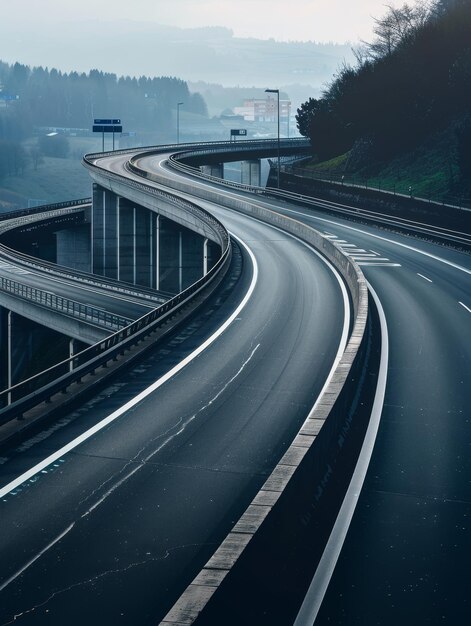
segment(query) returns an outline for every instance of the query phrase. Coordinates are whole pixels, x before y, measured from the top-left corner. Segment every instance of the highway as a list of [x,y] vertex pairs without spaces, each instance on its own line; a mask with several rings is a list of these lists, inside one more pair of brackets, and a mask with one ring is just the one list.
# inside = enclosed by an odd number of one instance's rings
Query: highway
[[385,313],[389,340],[389,359],[386,392],[377,440],[362,492],[316,624],[368,625],[466,623],[471,619],[467,578],[468,557],[471,552],[470,516],[471,504],[469,477],[471,473],[470,443],[471,367],[471,264],[469,256],[442,247],[387,233],[378,233],[364,226],[340,225],[339,220],[309,216],[304,219],[345,242],[344,246],[357,258],[368,280],[378,294]]
[[[270,227],[205,203],[241,241],[242,265],[238,271],[237,254],[231,273],[234,286],[207,304],[187,330],[180,331],[148,359],[117,380],[85,406],[0,459],[4,486],[75,438],[78,444],[31,479],[2,495],[0,624],[157,624],[224,537],[280,457],[318,395],[342,340],[345,322],[343,294],[331,271],[306,246]],[[471,265],[469,254],[266,197],[254,201],[312,225],[335,241],[359,263],[382,306],[389,347],[385,381],[385,396],[372,455],[362,454],[359,463],[366,474],[360,497],[346,500],[332,550],[326,552],[322,576],[315,576],[296,624],[410,624],[467,623],[471,617],[467,579],[467,558],[470,553],[470,477]],[[258,624],[276,624],[281,596],[263,608]],[[245,601],[238,596],[225,623],[241,623]],[[165,156],[142,158],[140,167],[161,172]],[[192,360],[191,353],[232,317],[228,327]],[[116,417],[91,437],[86,431],[114,412]],[[121,173],[124,157],[114,157],[102,164]],[[137,397],[137,402],[123,411],[119,408]],[[292,607],[292,624],[300,607]]]
[[[471,511],[470,485],[471,405],[471,261],[469,255],[441,246],[326,215],[322,210],[302,209],[274,200],[263,204],[313,226],[340,244],[347,254],[356,259],[378,296],[384,311],[389,345],[386,391],[376,443],[359,501],[346,537],[338,534],[331,541],[339,548],[346,539],[338,561],[326,552],[327,571],[334,570],[333,577],[317,576],[295,626],[310,624],[410,624],[467,623],[471,618],[467,571],[471,544],[469,522]],[[275,601],[270,609],[265,608],[257,623],[275,623],[281,607]],[[162,159],[151,162],[142,160],[141,167],[163,167]],[[348,514],[353,514],[355,501],[345,507]],[[229,622],[236,623],[244,608]],[[328,589],[324,601],[320,605],[326,585]]]
[[[173,336],[150,357],[114,380],[98,397],[13,450],[7,451],[2,459],[2,532],[0,539],[2,559],[0,623],[49,624],[157,624],[237,520],[293,438],[316,399],[339,352],[344,348],[350,316],[346,294],[328,265],[300,241],[266,225],[220,209],[218,215],[234,235],[243,241],[234,257],[230,285],[222,289],[195,317],[190,327]],[[20,476],[48,457],[51,463],[26,481]],[[67,454],[54,454],[74,439],[76,444]]]

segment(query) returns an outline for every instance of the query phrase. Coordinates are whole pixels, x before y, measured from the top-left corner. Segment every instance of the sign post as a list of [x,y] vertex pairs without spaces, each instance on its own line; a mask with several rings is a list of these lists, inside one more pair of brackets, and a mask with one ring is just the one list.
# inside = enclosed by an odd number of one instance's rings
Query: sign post
[[113,151],[115,147],[114,137],[115,133],[122,133],[121,119],[94,119],[93,129],[92,127],[93,132],[102,132],[102,150],[104,153],[104,139],[105,133],[112,133],[113,141]]
[[247,136],[247,130],[245,129],[231,129],[230,132],[230,141],[232,141],[234,136],[234,141],[236,140],[235,137],[240,136]]

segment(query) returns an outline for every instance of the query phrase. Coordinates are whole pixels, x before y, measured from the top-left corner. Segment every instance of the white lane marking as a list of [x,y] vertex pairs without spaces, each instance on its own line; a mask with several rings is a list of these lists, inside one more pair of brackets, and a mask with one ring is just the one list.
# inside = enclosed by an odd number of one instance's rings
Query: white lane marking
[[169,380],[211,345],[231,324],[245,307],[252,295],[258,280],[258,265],[252,250],[242,241],[237,237],[233,235],[246,250],[252,262],[253,272],[252,280],[248,290],[243,299],[231,315],[208,339],[189,355],[181,361],[168,372],[139,394],[91,428],[64,446],[0,489],[0,499],[30,478],[87,440],[114,421],[123,414],[151,394]]
[[357,261],[358,265],[362,267],[367,266],[388,267],[401,267],[401,264],[397,263],[389,263],[385,262],[377,263],[373,261],[372,262],[362,261]]
[[356,227],[349,226],[324,218],[307,214],[293,209],[276,207],[276,205],[267,203],[267,205],[273,207],[273,210],[284,211],[300,215],[305,218],[309,218],[313,220],[317,220],[328,223],[360,233],[370,237],[390,243],[413,251],[455,268],[468,274],[471,274],[471,269],[468,269],[458,264],[417,248],[413,246],[398,242],[382,236],[373,234]]
[[382,343],[378,381],[372,410],[367,430],[355,469],[342,504],[318,566],[302,605],[293,626],[305,626],[314,624],[335,568],[349,528],[364,482],[377,436],[383,407],[387,378],[389,344],[386,318],[380,300],[372,287],[368,282],[368,287],[375,301],[380,319]]
[[376,255],[379,256],[381,256],[381,254],[371,249],[370,248],[370,252],[371,252]]
[[376,261],[389,261],[389,258],[383,257],[377,257],[376,255],[370,254],[361,254],[352,253],[347,255],[349,256],[356,260],[368,260],[373,259]]
[[202,407],[197,412],[180,424],[178,430],[164,439],[160,445],[147,456],[136,464],[135,468],[124,476],[108,490],[104,493],[102,497],[93,504],[81,517],[85,518],[99,506],[115,491],[138,471],[166,446],[177,437],[181,435],[185,430],[197,417],[200,414],[215,402],[219,397],[242,372],[251,360],[261,344],[258,344],[252,351],[248,358],[244,362],[239,369],[226,383],[212,399],[208,401],[206,405]]
[[433,281],[427,277],[419,273],[417,273],[418,276],[427,281],[431,283],[433,283]]
[[464,302],[459,301],[459,304],[463,307],[469,312],[471,313],[471,308],[470,308],[463,303]]
[[44,554],[51,548],[56,544],[66,535],[71,531],[75,524],[73,523],[69,526],[58,536],[22,567],[14,574],[0,585],[0,592],[4,590],[4,589],[27,569]]

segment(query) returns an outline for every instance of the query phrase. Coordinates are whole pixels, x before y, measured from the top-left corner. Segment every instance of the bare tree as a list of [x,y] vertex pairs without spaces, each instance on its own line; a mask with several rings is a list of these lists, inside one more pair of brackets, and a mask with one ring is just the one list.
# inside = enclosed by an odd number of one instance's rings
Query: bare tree
[[432,4],[430,1],[421,1],[414,5],[405,4],[399,8],[387,6],[387,13],[381,18],[374,19],[375,25],[373,31],[376,38],[370,43],[363,41],[362,58],[377,59],[390,55],[402,42],[409,38],[423,26],[430,15]]

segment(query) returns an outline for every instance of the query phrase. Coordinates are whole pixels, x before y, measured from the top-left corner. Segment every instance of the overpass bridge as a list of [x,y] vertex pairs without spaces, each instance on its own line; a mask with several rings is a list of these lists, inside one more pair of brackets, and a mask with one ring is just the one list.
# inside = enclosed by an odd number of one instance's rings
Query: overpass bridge
[[[219,624],[284,624],[339,623],[386,624],[423,617],[433,624],[436,609],[451,618],[466,615],[466,595],[459,567],[464,567],[469,540],[456,524],[466,516],[466,464],[465,412],[470,396],[464,383],[470,364],[469,345],[461,341],[469,330],[469,255],[350,219],[358,208],[223,183],[191,168],[165,149],[87,156],[94,183],[97,209],[94,250],[104,262],[95,266],[110,281],[122,251],[121,229],[105,245],[98,232],[109,217],[138,235],[136,207],[144,207],[163,220],[177,216],[175,229],[193,226],[201,260],[210,243],[220,246],[219,258],[198,281],[126,331],[118,331],[93,351],[93,376],[122,362],[124,367],[80,404],[67,403],[58,422],[51,421],[6,449],[2,459],[4,523],[1,622],[50,623],[108,623]],[[430,550],[430,542],[447,534],[439,561],[453,549],[457,575],[443,574]],[[186,324],[163,333],[161,315],[174,316],[172,304],[191,311]],[[173,195],[213,217],[192,222],[196,210],[170,209]],[[401,592],[406,579],[417,582],[417,600],[413,607]],[[70,371],[61,383],[72,397],[85,379],[70,382]],[[432,501],[443,518],[423,516],[423,508]],[[184,236],[172,234],[179,259],[183,258]],[[147,351],[136,361],[125,360],[142,344]],[[430,586],[442,590],[431,609]],[[450,460],[459,460],[458,474],[451,472]],[[155,287],[159,276],[154,267],[154,277],[145,277]],[[369,308],[364,275],[370,284]]]

